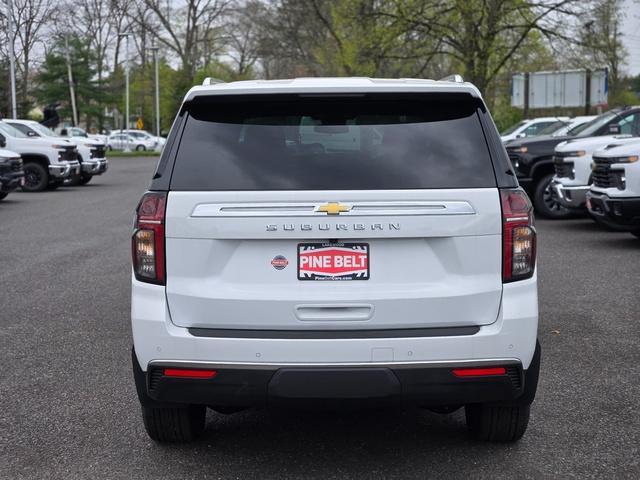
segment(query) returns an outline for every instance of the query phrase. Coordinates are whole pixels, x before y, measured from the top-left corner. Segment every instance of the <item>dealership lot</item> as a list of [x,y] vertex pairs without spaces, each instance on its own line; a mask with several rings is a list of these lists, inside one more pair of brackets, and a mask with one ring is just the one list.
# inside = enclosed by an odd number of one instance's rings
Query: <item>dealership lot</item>
[[424,411],[335,413],[250,411],[228,416],[210,415],[204,438],[189,446],[157,446],[144,433],[130,369],[129,286],[129,238],[133,209],[149,182],[155,158],[113,158],[109,175],[88,185],[36,194],[14,193],[0,204],[0,303],[2,372],[0,379],[0,478],[256,478],[308,477],[316,478],[480,476],[517,477],[637,477],[640,473],[639,455],[640,431],[638,404],[640,389],[640,297],[637,292],[640,267],[640,241],[629,234],[603,231],[587,218],[568,221],[539,221],[540,337],[543,349],[541,381],[528,432],[520,442],[510,446],[474,443],[466,433],[461,411],[448,417]]

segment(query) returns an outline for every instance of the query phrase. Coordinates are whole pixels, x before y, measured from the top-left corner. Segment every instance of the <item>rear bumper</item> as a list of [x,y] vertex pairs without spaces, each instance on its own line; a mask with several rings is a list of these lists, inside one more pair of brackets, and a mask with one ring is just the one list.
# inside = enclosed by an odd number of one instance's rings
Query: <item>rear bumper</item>
[[[434,407],[480,403],[497,403],[518,401],[531,404],[535,395],[540,357],[539,347],[528,371],[523,371],[521,363],[513,360],[489,360],[472,362],[356,365],[322,365],[224,364],[193,362],[153,362],[146,373],[141,370],[134,353],[133,363],[136,386],[141,403],[150,406],[185,404],[200,404],[215,407],[250,407],[271,405],[312,406],[350,403],[370,405],[399,405],[404,404]],[[216,377],[204,379],[176,378],[164,375],[165,368],[187,368],[216,369]],[[490,367],[503,366],[506,373],[481,377],[458,377],[452,371],[457,368]]]
[[580,186],[566,186],[559,182],[553,182],[552,186],[555,196],[562,205],[568,208],[579,208],[584,207],[586,200],[586,195],[590,188],[588,185]]
[[616,198],[590,191],[586,194],[587,202],[587,207],[590,213],[604,223],[613,228],[625,231],[640,231],[640,197]]

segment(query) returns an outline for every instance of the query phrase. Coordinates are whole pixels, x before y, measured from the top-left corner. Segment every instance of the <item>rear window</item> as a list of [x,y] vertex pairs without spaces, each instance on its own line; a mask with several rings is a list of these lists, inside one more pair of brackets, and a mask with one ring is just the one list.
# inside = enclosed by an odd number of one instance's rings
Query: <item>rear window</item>
[[468,95],[414,95],[304,96],[263,96],[199,98],[188,106],[188,114],[179,146],[171,180],[171,189],[192,191],[269,190],[416,189],[496,187],[496,182],[490,157],[478,114],[479,101]]

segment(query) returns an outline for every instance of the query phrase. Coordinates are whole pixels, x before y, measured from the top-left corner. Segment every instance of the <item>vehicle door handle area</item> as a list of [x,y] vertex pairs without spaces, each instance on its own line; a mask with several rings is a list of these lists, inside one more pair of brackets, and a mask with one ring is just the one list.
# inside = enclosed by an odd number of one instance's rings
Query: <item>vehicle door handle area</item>
[[373,305],[365,304],[318,304],[316,305],[297,305],[295,308],[295,314],[299,321],[365,321],[370,320],[373,315],[374,309]]

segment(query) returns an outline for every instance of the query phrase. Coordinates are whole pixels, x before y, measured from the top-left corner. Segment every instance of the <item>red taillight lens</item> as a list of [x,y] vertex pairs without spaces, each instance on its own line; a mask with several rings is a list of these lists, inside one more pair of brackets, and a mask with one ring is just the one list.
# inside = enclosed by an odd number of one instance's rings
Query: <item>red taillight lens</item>
[[178,368],[164,368],[164,376],[180,378],[190,378],[207,379],[215,377],[217,374],[216,370],[187,369]]
[[518,189],[500,190],[503,221],[503,282],[510,282],[531,277],[534,273],[536,258],[536,233],[534,225],[533,209],[530,201],[524,190]]
[[478,368],[475,368],[467,368],[453,369],[453,374],[457,377],[480,377],[487,376],[506,375],[506,367],[482,367]]
[[132,241],[132,256],[134,273],[137,280],[150,283],[165,284],[165,263],[164,224],[166,201],[166,192],[147,192],[142,198],[137,208]]

